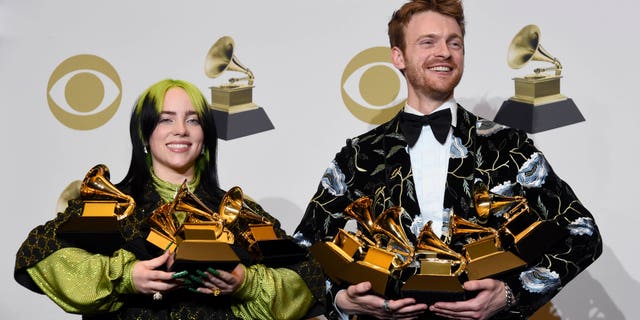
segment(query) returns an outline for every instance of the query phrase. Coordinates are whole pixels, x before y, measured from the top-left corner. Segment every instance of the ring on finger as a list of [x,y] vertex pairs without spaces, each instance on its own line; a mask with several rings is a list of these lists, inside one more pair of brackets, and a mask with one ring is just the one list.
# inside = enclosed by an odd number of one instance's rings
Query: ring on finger
[[219,296],[221,294],[221,290],[220,289],[216,287],[217,288],[213,289],[213,295],[215,296]]
[[389,300],[385,299],[382,306],[382,310],[388,313],[392,311],[391,310],[389,306]]

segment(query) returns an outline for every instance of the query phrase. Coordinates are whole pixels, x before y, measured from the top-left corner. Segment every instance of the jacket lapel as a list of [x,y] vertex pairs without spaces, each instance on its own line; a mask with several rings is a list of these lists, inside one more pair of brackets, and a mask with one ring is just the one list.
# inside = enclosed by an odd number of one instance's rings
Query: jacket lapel
[[462,106],[458,105],[457,112],[457,123],[453,130],[453,141],[451,149],[448,172],[446,181],[444,203],[444,208],[452,208],[456,214],[462,217],[467,218],[476,211],[472,210],[473,202],[472,194],[476,161],[476,127],[477,117],[463,108]]
[[415,216],[420,215],[420,211],[416,195],[414,180],[412,175],[410,158],[408,153],[406,140],[399,127],[399,116],[397,116],[387,124],[382,140],[382,146],[384,157],[384,172],[388,197],[390,201],[384,205],[386,209],[392,206],[400,206],[405,210],[406,214],[401,217],[400,221],[407,235],[411,241],[415,241],[415,237],[410,231],[411,224]]

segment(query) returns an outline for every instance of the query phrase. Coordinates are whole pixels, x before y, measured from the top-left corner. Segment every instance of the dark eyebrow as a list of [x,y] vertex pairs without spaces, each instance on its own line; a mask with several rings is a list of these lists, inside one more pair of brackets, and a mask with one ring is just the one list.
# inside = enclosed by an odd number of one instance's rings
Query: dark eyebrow
[[[160,112],[160,114],[175,115],[178,113],[174,111],[164,111],[164,110]],[[187,116],[192,115],[197,115],[197,112],[192,110],[188,111],[186,113]]]

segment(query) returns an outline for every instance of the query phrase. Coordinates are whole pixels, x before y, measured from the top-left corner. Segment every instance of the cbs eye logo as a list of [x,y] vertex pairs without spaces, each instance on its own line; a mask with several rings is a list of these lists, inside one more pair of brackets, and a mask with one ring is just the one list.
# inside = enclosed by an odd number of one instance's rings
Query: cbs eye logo
[[122,85],[118,73],[107,61],[97,56],[85,54],[71,57],[60,63],[50,76],[47,88],[47,102],[52,113],[59,122],[72,129],[81,130],[91,130],[102,126],[112,118],[120,105],[122,94]]
[[403,75],[391,64],[390,47],[372,47],[359,53],[348,63],[343,72],[341,82],[341,93],[343,101],[350,112],[358,119],[371,124],[381,124],[391,119],[404,106],[406,99],[398,97],[400,92],[406,92],[406,85],[403,80]]

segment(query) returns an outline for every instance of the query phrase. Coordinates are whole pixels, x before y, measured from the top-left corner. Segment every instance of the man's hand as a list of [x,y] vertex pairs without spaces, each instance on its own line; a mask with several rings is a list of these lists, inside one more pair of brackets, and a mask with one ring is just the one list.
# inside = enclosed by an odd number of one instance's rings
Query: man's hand
[[371,282],[363,282],[358,284],[349,286],[346,290],[341,290],[336,297],[336,304],[341,311],[348,314],[364,314],[376,317],[382,319],[413,319],[426,311],[428,306],[425,304],[417,304],[413,298],[405,298],[397,300],[387,300],[370,292],[371,286]]
[[478,291],[477,297],[464,301],[452,302],[438,302],[430,306],[429,310],[438,315],[446,318],[459,319],[465,319],[482,320],[487,319],[499,312],[505,307],[506,301],[506,296],[504,283],[500,281],[492,279],[485,279],[481,280],[473,280],[464,283],[464,289],[468,291]]

